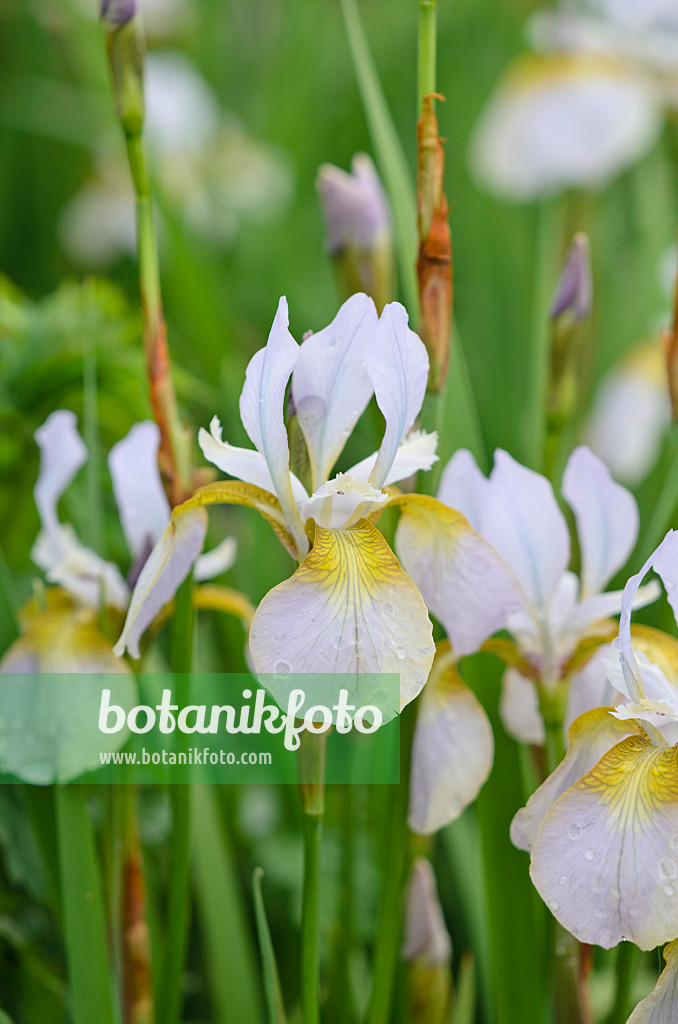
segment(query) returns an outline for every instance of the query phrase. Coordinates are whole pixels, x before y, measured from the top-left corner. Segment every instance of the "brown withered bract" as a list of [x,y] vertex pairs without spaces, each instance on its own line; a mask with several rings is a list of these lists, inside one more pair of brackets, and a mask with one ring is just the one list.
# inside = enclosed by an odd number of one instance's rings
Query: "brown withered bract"
[[444,191],[444,153],[443,142],[438,133],[438,124],[434,108],[434,100],[445,98],[434,93],[424,97],[423,111],[417,126],[418,159],[417,188],[419,247],[417,270],[421,310],[420,335],[428,350],[430,362],[429,391],[440,391],[444,383],[448,364],[453,295],[452,250],[449,222],[449,209]]

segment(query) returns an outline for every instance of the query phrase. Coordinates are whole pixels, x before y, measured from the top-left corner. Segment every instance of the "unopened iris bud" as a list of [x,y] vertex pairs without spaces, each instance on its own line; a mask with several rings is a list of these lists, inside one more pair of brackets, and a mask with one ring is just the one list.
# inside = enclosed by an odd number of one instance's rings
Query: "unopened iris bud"
[[559,279],[551,310],[551,318],[555,319],[568,314],[573,321],[579,322],[590,317],[592,306],[592,281],[589,240],[583,232],[574,236],[563,270]]
[[406,892],[405,931],[402,959],[409,965],[409,986],[410,1020],[415,1024],[441,1024],[446,1018],[451,992],[451,976],[450,965],[452,950],[450,937],[445,924],[438,896],[435,876],[430,862],[424,857],[414,859]]
[[365,154],[357,154],[353,159],[350,173],[330,164],[321,165],[316,181],[324,216],[328,250],[336,262],[346,296],[363,290],[372,297],[380,310],[393,296],[393,277],[394,269],[391,218],[385,194],[372,160]]
[[116,112],[127,137],[140,134],[145,113],[143,79],[144,49],[144,38],[136,0],[102,0],[101,16],[107,30],[107,48]]
[[117,28],[131,20],[134,16],[136,12],[136,0],[103,0],[101,7],[101,17],[109,28]]
[[578,389],[578,377],[581,351],[585,335],[584,326],[591,314],[593,293],[589,241],[585,234],[579,233],[574,237],[558,281],[550,312],[551,325],[549,385],[547,398],[548,434],[547,468],[550,473],[555,467],[554,462],[561,432],[575,412]]

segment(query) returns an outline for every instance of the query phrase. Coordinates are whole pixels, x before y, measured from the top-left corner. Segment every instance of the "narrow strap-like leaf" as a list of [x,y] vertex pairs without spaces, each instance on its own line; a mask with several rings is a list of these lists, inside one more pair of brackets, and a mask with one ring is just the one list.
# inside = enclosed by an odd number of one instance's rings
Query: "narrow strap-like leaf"
[[73,1024],[115,1024],[100,876],[94,844],[92,824],[87,811],[84,789],[80,785],[60,786],[55,789],[58,826],[62,907]]
[[257,927],[262,961],[262,968],[269,1024],[286,1024],[286,1018],[275,955],[265,910],[261,888],[261,880],[264,874],[262,868],[257,867],[254,871],[252,880]]

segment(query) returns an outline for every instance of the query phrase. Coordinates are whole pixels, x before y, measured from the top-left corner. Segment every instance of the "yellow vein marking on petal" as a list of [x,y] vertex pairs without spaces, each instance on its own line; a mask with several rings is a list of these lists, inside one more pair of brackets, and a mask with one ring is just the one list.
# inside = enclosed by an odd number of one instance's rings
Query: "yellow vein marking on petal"
[[306,525],[314,546],[293,576],[273,589],[262,601],[253,620],[249,645],[258,673],[280,672],[301,673],[398,673],[401,679],[401,699],[403,704],[414,698],[425,683],[433,657],[432,627],[422,598],[411,579],[405,573],[382,536],[366,519],[345,530],[324,528],[309,520]]
[[263,489],[241,481],[233,480],[213,483],[199,489],[185,502],[173,511],[174,518],[192,507],[216,504],[227,504],[244,506],[256,509],[272,527],[277,537],[292,556],[297,558],[297,547],[293,537],[289,530],[279,502],[274,495]]

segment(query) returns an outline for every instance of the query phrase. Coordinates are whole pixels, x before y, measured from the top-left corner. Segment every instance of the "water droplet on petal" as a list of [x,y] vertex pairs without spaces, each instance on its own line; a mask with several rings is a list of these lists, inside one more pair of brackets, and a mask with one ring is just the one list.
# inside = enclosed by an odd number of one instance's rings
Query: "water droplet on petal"
[[399,660],[405,660],[407,656],[407,651],[403,648],[397,648],[395,652],[396,656]]
[[568,876],[564,874],[562,875],[561,875],[559,879],[560,885],[564,885],[566,884],[568,880]]
[[593,849],[591,848],[587,848],[584,854],[586,860],[590,861],[594,859],[595,854]]
[[290,672],[291,668],[290,663],[284,660],[281,660],[275,663],[274,672],[279,673],[286,673]]
[[669,884],[665,884],[663,887],[663,891],[665,895],[670,896],[674,895],[674,891],[673,887]]
[[678,877],[678,868],[675,862],[672,858],[665,857],[660,859],[659,865],[662,877],[670,878],[674,878]]
[[560,905],[559,901],[555,900],[551,900],[550,902],[549,900],[549,906],[554,912],[558,910],[560,906]]
[[571,839],[576,839],[580,836],[581,829],[579,825],[575,823],[571,823],[568,827],[568,833]]

